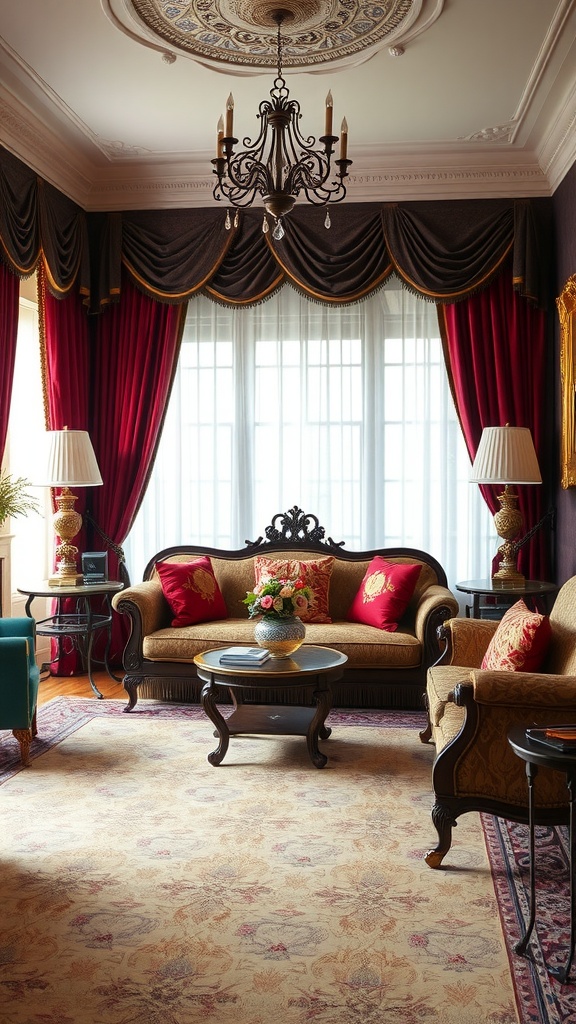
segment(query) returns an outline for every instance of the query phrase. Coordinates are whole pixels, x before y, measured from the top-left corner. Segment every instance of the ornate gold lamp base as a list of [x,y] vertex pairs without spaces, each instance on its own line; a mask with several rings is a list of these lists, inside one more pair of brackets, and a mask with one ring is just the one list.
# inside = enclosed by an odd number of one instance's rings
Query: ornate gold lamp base
[[71,543],[73,539],[80,531],[82,524],[82,517],[73,507],[78,498],[71,493],[68,487],[64,487],[56,499],[57,510],[53,518],[54,531],[60,541],[56,548],[56,555],[57,565],[55,573],[48,581],[50,586],[75,586],[83,583],[83,575],[78,572],[77,563],[78,548]]
[[518,497],[516,493],[510,490],[510,485],[506,485],[504,492],[498,496],[500,508],[494,517],[494,523],[498,536],[505,542],[498,548],[498,552],[501,557],[498,569],[492,576],[493,585],[507,588],[516,586],[522,588],[525,582],[525,577],[518,571],[516,563],[517,553],[513,542],[520,532],[523,524],[523,518],[517,506]]

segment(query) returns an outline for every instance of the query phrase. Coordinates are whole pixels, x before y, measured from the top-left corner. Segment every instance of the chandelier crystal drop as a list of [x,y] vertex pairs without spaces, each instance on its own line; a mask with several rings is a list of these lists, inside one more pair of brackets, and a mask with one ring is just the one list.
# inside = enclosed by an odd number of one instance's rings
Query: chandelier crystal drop
[[[266,212],[277,221],[271,233],[276,240],[284,236],[282,218],[289,214],[301,192],[311,204],[320,206],[344,200],[347,191],[344,181],[352,161],[347,158],[348,130],[346,119],[342,121],[339,158],[332,160],[339,137],[332,134],[333,102],[331,92],[326,99],[324,135],[318,139],[318,149],[315,137],[304,138],[300,133],[299,122],[301,117],[300,104],[291,98],[282,73],[282,50],[281,25],[292,17],[290,12],[279,9],[270,14],[277,26],[277,75],[270,93],[270,100],[263,100],[259,106],[260,132],[254,143],[249,137],[243,140],[244,150],[234,152],[239,140],[233,136],[234,99],[231,93],[227,99],[225,120],[220,116],[217,128],[217,156],[212,162],[217,181],[212,192],[216,201],[224,200],[236,207],[249,207],[261,196]],[[264,215],[263,230],[267,231],[269,226]],[[324,225],[331,226],[328,213]],[[229,212],[225,224],[229,226]]]

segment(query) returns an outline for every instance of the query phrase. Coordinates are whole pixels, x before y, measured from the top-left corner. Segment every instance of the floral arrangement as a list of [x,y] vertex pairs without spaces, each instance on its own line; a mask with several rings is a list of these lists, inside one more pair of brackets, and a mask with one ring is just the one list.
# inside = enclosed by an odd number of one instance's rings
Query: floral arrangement
[[262,614],[266,618],[280,619],[297,615],[307,609],[313,600],[313,592],[301,579],[291,580],[275,578],[270,578],[255,587],[253,591],[249,591],[243,602],[248,606],[248,612],[250,619]]

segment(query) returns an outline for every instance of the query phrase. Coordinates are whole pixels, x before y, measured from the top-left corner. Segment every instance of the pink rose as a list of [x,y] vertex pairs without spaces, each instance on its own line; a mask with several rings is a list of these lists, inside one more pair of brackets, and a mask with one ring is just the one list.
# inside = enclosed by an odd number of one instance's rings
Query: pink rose
[[260,603],[261,608],[265,610],[269,610],[273,604],[273,600],[270,595],[266,595],[261,598]]

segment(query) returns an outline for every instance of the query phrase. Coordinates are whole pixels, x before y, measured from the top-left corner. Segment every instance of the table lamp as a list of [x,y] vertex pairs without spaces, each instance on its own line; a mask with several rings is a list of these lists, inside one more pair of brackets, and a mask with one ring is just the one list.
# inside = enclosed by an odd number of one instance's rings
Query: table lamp
[[56,570],[48,583],[54,587],[78,585],[83,582],[83,574],[78,572],[77,562],[78,548],[71,543],[82,528],[82,516],[73,508],[78,496],[70,492],[70,487],[89,487],[103,485],[102,479],[89,435],[86,431],[65,429],[54,431],[48,431],[46,435],[47,447],[44,459],[42,479],[36,481],[36,485],[63,488],[55,499],[57,510],[53,518],[54,531],[60,541],[56,548]]
[[522,530],[523,518],[517,506],[518,496],[510,486],[514,484],[541,484],[542,480],[530,430],[524,427],[512,427],[508,424],[503,427],[488,427],[484,428],[473,465],[470,480],[479,484],[505,484],[504,491],[497,496],[501,507],[494,516],[496,532],[503,542],[498,551],[501,557],[498,569],[492,576],[493,585],[505,587],[524,586],[525,579],[516,566],[517,552],[514,542]]

